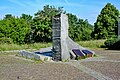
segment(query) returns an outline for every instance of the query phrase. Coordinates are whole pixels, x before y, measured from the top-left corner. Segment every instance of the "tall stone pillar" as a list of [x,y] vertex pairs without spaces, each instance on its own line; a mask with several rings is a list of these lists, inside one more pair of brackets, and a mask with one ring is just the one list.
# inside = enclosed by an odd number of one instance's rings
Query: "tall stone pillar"
[[53,56],[53,60],[58,61],[62,60],[61,59],[61,21],[60,14],[55,16],[54,15],[52,22],[53,20],[52,25],[53,25],[52,28],[52,43],[53,41],[52,46]]
[[69,27],[68,22],[68,18],[66,14],[60,14],[58,15],[57,15],[53,17],[53,20],[52,25],[53,23],[52,30],[53,30],[52,33],[53,31],[52,38],[52,43],[53,41],[52,45],[53,59],[54,61],[69,60],[71,56],[75,57],[76,59],[76,55],[73,53],[74,54],[70,53],[73,52],[71,51],[75,49],[79,50],[79,52],[75,54],[79,54],[80,57],[80,54],[85,54],[81,51],[84,50],[86,50],[94,54],[94,52],[86,49],[81,46],[72,40],[68,35],[68,29]]
[[69,37],[68,34],[68,27],[69,29],[68,20],[68,16],[65,14],[61,14],[61,56],[62,60],[69,60],[70,59],[70,55],[68,46],[69,46],[67,43],[67,38]]
[[67,15],[63,14],[59,14],[59,15],[54,16],[53,21],[53,25],[52,29],[53,31],[52,38],[53,44],[52,48],[53,54],[53,60],[57,61],[70,59],[70,56],[69,51],[67,45],[68,47],[66,40],[66,39],[68,36],[68,19]]
[[120,17],[119,15],[118,22],[118,37],[120,37]]

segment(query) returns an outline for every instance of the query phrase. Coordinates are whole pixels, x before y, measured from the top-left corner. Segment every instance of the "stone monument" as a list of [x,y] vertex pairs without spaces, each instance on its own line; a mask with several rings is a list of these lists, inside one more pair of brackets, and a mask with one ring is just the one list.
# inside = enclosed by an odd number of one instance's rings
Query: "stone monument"
[[[66,14],[60,14],[53,17],[53,23],[52,21],[53,27],[52,28],[53,32],[52,37],[52,43],[53,41],[52,45],[53,43],[52,47],[53,55],[53,60],[57,61],[64,60],[69,60],[71,55],[74,57],[76,57],[74,53],[72,51],[73,49],[86,50],[86,49],[81,46],[73,41],[68,35],[68,29],[69,27],[68,22],[68,18]],[[89,52],[94,53],[93,51],[88,50]]]
[[68,18],[66,14],[61,14],[54,16],[52,22],[53,20],[52,25],[53,25],[52,28],[53,31],[52,36],[52,46],[47,48],[41,48],[41,49],[37,51],[31,52],[25,50],[19,51],[19,55],[22,56],[30,58],[33,58],[37,60],[45,60],[47,59],[49,61],[53,60],[56,61],[61,61],[73,59],[77,59],[78,57],[85,58],[85,56],[91,57],[94,53],[93,51],[89,50],[86,49],[81,46],[73,41],[68,35],[68,29],[69,27],[68,22]]
[[119,15],[118,22],[118,37],[120,37],[120,17]]
[[56,15],[53,19],[53,28],[52,26],[53,33],[52,37],[53,43],[52,49],[54,54],[56,55],[53,55],[53,59],[56,60],[69,59],[70,57],[70,56],[67,43],[66,40],[68,36],[68,19],[66,15],[64,14],[58,14],[60,15]]

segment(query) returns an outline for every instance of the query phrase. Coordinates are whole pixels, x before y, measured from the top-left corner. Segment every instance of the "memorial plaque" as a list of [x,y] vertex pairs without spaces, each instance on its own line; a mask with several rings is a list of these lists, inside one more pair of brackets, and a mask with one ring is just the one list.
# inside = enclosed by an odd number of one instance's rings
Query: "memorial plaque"
[[91,51],[87,50],[82,50],[83,53],[88,57],[92,57],[93,53]]
[[73,49],[72,51],[78,56],[85,56],[83,52],[78,49]]
[[74,52],[76,56],[81,58],[84,59],[85,58],[85,54],[81,51],[82,50],[76,49],[71,50]]

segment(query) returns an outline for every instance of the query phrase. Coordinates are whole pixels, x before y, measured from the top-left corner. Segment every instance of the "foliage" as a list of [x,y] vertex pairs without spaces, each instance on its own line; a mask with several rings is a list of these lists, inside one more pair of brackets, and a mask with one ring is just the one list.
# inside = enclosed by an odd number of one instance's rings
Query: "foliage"
[[97,20],[94,25],[94,27],[95,27],[93,32],[92,35],[94,38],[99,39],[106,39],[113,36],[113,35],[117,35],[117,31],[118,21],[119,11],[115,8],[117,7],[113,7],[115,6],[109,3],[107,3],[105,7],[104,7],[99,15],[98,14]]
[[[0,38],[4,37],[12,39],[14,43],[22,44],[26,43],[41,42],[48,42],[52,41],[52,20],[53,16],[54,16],[61,13],[66,13],[63,9],[63,7],[59,7],[57,8],[53,6],[52,6],[47,5],[43,7],[43,10],[40,10],[36,13],[35,14],[33,18],[32,17],[31,15],[23,14],[22,13],[19,19],[17,16],[17,18],[11,14],[6,14],[3,20],[0,20]],[[90,35],[93,29],[93,26],[89,24],[87,20],[85,20],[77,18],[77,16],[70,13],[67,14],[69,19],[68,22],[69,20],[69,35],[72,39],[76,41],[83,40],[89,40],[91,39],[91,35]]]
[[30,51],[39,50],[41,48],[49,47],[53,44],[49,43],[38,43],[26,44],[22,44],[20,45],[12,43],[11,44],[7,43],[3,43],[5,44],[0,44],[0,51],[4,51],[13,50],[24,50],[29,49]]
[[20,16],[20,18],[25,20],[27,24],[28,23],[29,24],[32,20],[32,16],[31,15],[23,14]]
[[27,24],[24,19],[16,18],[12,16],[8,15],[6,15],[6,17],[2,20],[0,22],[0,39],[2,37],[11,38],[12,39],[14,43],[19,43],[20,44],[24,43],[24,38],[25,40],[26,35],[28,32],[30,28]]
[[20,16],[20,19],[24,19],[27,24],[29,27],[30,28],[28,32],[25,37],[24,42],[27,43],[32,43],[32,40],[31,37],[32,39],[31,35],[32,37],[31,30],[32,32],[31,28],[31,24],[32,20],[33,20],[31,15],[23,14]]
[[6,44],[4,43],[11,44],[13,43],[13,40],[10,38],[2,37],[0,39],[0,44]]
[[32,39],[36,42],[48,42],[53,40],[51,40],[52,38],[52,17],[60,13],[63,13],[62,7],[58,7],[58,9],[53,6],[46,5],[46,7],[45,5],[43,10],[39,10],[36,14],[35,12],[35,18],[34,16],[33,20],[31,24],[32,34]]
[[91,33],[93,30],[93,26],[90,24],[89,24],[87,20],[79,19],[78,20],[77,16],[69,13],[66,15],[68,15],[69,27],[69,35],[72,39],[76,41],[83,40],[90,40],[91,38]]
[[108,49],[119,50],[120,50],[120,38],[112,38],[107,40],[106,40],[104,44],[105,44],[105,45]]
[[[44,42],[48,42],[52,41],[52,20],[53,16],[54,16],[61,13],[65,13],[68,15],[69,29],[69,35],[72,39],[76,41],[87,40],[91,40],[92,38],[101,39],[105,39],[112,36],[116,36],[117,32],[117,28],[118,16],[119,12],[118,11],[114,6],[109,3],[102,9],[102,10],[100,15],[99,15],[95,24],[95,28],[90,24],[89,23],[87,19],[85,20],[79,18],[71,13],[66,13],[63,9],[63,7],[61,7],[55,8],[57,7],[47,5],[43,7],[43,10],[39,10],[39,11],[35,13],[34,17],[30,16],[32,15],[23,14],[19,17],[12,16],[12,14],[6,14],[4,18],[5,19],[0,20],[0,42],[7,43],[5,42],[12,43],[9,41],[13,41],[11,42],[21,44],[27,43]],[[92,37],[91,35],[92,32]],[[93,30],[94,28],[94,32]],[[5,36],[5,40],[4,38]],[[6,41],[3,41],[4,40]]]

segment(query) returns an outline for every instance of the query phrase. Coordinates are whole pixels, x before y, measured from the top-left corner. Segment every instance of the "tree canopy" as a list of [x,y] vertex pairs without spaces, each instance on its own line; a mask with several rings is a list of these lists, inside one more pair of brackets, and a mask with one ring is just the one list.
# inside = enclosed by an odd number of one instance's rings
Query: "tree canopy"
[[69,27],[69,35],[72,39],[76,41],[85,40],[90,40],[91,38],[91,34],[93,30],[93,25],[89,24],[90,23],[86,20],[81,19],[77,18],[77,16],[70,13],[66,14],[68,15]]
[[113,36],[117,35],[118,25],[118,20],[119,12],[116,8],[115,6],[110,3],[107,3],[103,9],[101,11],[97,18],[97,20],[94,25],[94,32],[92,34],[94,38],[99,39],[106,39]]
[[28,32],[30,28],[27,24],[24,19],[16,18],[13,16],[9,14],[8,15],[7,14],[3,20],[0,20],[0,38],[3,37],[11,38],[12,39],[14,43],[21,43],[19,44],[24,43],[24,38],[25,40],[26,35]]
[[58,15],[56,14],[64,13],[62,7],[54,8],[56,7],[52,6],[47,5],[43,7],[43,10],[39,10],[36,14],[35,12],[35,17],[34,17],[32,22],[31,23],[31,28],[33,36],[31,37],[33,38],[35,42],[41,42],[52,41],[52,20],[53,16]]
[[94,26],[89,23],[87,19],[84,20],[84,19],[79,18],[71,13],[65,13],[67,12],[63,10],[63,7],[59,7],[57,8],[53,6],[45,5],[43,8],[43,10],[37,10],[39,11],[34,14],[34,17],[30,15],[26,14],[21,14],[21,16],[20,17],[16,17],[11,14],[6,14],[4,18],[1,20],[0,21],[0,40],[5,40],[6,38],[10,38],[5,41],[11,40],[15,43],[21,44],[25,43],[38,42],[51,42],[52,40],[52,20],[53,16],[57,15],[61,13],[64,13],[68,15],[69,31],[69,35],[73,40],[78,41],[83,40],[98,39],[102,39],[117,35],[118,18],[119,12],[113,4],[112,6],[109,2],[102,10],[100,14],[98,15],[97,20],[94,25]]

